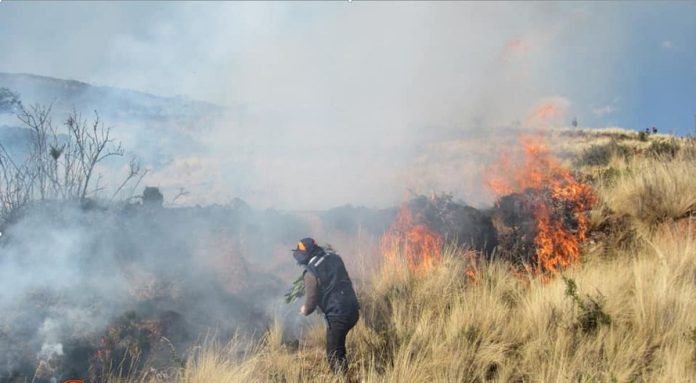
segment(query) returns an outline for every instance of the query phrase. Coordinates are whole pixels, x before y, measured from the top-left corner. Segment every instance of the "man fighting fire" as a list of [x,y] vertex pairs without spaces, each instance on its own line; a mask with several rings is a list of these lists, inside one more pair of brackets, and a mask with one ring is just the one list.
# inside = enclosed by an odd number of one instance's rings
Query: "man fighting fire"
[[301,308],[300,313],[306,316],[311,314],[318,306],[325,316],[327,325],[326,336],[326,350],[329,366],[334,373],[346,375],[348,371],[348,363],[345,344],[347,334],[357,323],[359,316],[359,304],[349,276],[342,260],[336,253],[326,251],[311,238],[304,238],[297,244],[297,248],[293,250],[293,256],[305,270],[303,275],[305,290],[305,302]]

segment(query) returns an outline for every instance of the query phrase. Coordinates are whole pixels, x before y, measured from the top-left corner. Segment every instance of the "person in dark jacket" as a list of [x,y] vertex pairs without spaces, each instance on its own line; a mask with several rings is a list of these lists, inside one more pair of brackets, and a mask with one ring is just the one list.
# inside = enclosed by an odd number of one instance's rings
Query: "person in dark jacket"
[[299,264],[305,268],[303,276],[305,289],[305,302],[300,311],[301,315],[310,315],[318,306],[326,318],[327,327],[326,334],[326,350],[329,366],[334,373],[346,375],[348,371],[348,363],[345,344],[347,334],[357,323],[359,316],[359,304],[350,278],[342,260],[336,253],[326,251],[311,238],[304,238],[297,244],[297,248],[293,250],[293,255]]

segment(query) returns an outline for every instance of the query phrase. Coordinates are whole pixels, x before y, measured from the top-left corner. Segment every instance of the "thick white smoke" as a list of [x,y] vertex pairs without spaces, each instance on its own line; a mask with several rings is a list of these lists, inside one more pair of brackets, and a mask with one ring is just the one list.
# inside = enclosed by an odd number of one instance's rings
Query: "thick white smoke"
[[[176,155],[160,157],[163,167],[150,174],[152,182],[173,191],[184,186],[191,193],[178,202],[194,203],[225,202],[237,196],[257,206],[271,206],[289,209],[315,209],[350,203],[385,206],[399,202],[407,190],[452,192],[473,202],[486,201],[477,185],[475,153],[448,160],[460,170],[446,176],[413,176],[420,159],[437,154],[441,144],[499,137],[543,97],[562,96],[571,101],[570,115],[597,107],[583,102],[590,99],[607,104],[616,97],[609,91],[621,54],[626,28],[619,8],[579,3],[553,4],[391,3],[334,2],[270,4],[258,3],[78,4],[2,4],[0,22],[23,39],[0,38],[0,49],[8,53],[0,66],[3,71],[34,72],[168,95],[181,94],[227,106],[230,111],[224,118],[191,126],[195,133],[174,125],[152,137],[146,126],[128,140],[149,143],[150,155],[165,141]],[[458,188],[438,180],[449,177],[461,177]],[[29,18],[44,30],[25,29]],[[185,133],[183,143],[174,137]]]

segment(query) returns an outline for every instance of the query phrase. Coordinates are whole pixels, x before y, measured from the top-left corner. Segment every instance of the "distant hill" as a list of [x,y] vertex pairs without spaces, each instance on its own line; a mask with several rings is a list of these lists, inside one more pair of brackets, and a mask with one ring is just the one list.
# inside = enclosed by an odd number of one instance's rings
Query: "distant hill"
[[38,104],[53,104],[56,112],[68,112],[75,109],[84,113],[90,113],[96,110],[106,119],[121,122],[165,121],[178,120],[182,122],[187,122],[222,113],[224,108],[213,104],[180,97],[162,97],[137,91],[104,86],[95,86],[84,82],[59,79],[31,74],[0,73],[0,87],[5,87],[19,94],[22,101],[25,105]]
[[[54,126],[60,125],[73,110],[81,113],[83,118],[92,121],[95,110],[104,124],[114,128],[113,135],[118,141],[122,141],[126,149],[134,153],[149,166],[157,168],[181,155],[188,155],[201,152],[204,148],[198,142],[201,136],[200,132],[210,126],[227,112],[227,108],[213,104],[181,97],[162,97],[138,91],[105,86],[97,86],[74,80],[67,80],[31,74],[0,73],[0,88],[6,88],[17,94],[25,107],[37,104],[44,105],[52,105],[52,119]],[[0,113],[0,142],[12,155],[21,157],[25,152],[30,134],[12,113]]]

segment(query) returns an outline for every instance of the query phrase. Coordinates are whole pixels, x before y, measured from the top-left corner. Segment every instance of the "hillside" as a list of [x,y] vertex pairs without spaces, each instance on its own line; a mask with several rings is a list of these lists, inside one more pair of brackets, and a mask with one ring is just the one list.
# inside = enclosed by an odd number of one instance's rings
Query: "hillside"
[[[349,336],[352,380],[372,382],[435,381],[487,382],[694,381],[696,372],[692,356],[696,349],[694,306],[696,265],[692,221],[696,207],[696,144],[693,139],[619,129],[556,128],[536,130],[509,127],[496,132],[494,151],[487,131],[468,138],[450,137],[424,142],[401,166],[405,187],[416,186],[400,207],[374,208],[347,205],[333,209],[292,212],[253,208],[237,198],[224,205],[149,208],[138,202],[101,200],[40,202],[3,224],[1,274],[12,287],[0,325],[1,382],[20,382],[33,374],[37,383],[79,374],[93,381],[132,382],[323,382],[332,380],[324,361],[323,321],[319,315],[304,319],[296,314],[300,304],[284,305],[281,295],[299,273],[288,253],[288,245],[309,233],[324,243],[330,243],[343,255],[359,292],[363,318]],[[143,154],[156,173],[165,164],[175,165],[158,179],[200,186],[203,193],[213,189],[204,158],[179,159],[206,152],[196,133],[222,109],[204,103],[30,75],[0,75],[0,84],[21,94],[23,102],[54,103],[57,116],[73,107],[85,110],[99,108],[102,117],[117,125],[127,147]],[[16,159],[31,136],[27,130],[11,124],[0,127],[0,141]],[[235,162],[235,167],[214,168],[212,180],[235,171],[252,174],[257,170]],[[218,333],[203,337],[212,328]]]
[[[635,132],[616,130],[602,131],[584,130],[580,132],[557,132],[566,144],[567,164],[573,166],[576,176],[590,183],[598,198],[588,216],[587,239],[581,243],[578,261],[558,272],[522,270],[507,261],[484,261],[459,248],[445,247],[439,264],[424,273],[411,271],[406,263],[384,260],[379,270],[363,271],[369,276],[358,286],[362,307],[362,319],[349,336],[352,381],[372,382],[688,382],[696,380],[696,335],[696,247],[693,215],[696,210],[696,182],[691,175],[696,167],[696,148],[692,139],[657,135],[643,136]],[[168,379],[184,382],[320,382],[333,381],[323,358],[323,323],[316,317],[310,330],[301,336],[299,344],[285,341],[281,324],[270,327],[260,344],[238,339],[227,345],[210,344],[195,352],[185,367],[170,374]],[[153,374],[126,381],[157,381]]]
[[[176,153],[201,150],[197,142],[200,138],[198,134],[226,112],[225,108],[212,104],[180,97],[163,97],[137,91],[104,86],[98,86],[74,80],[59,79],[31,74],[0,73],[0,88],[6,88],[18,95],[20,100],[25,107],[39,105],[52,107],[52,117],[54,124],[60,125],[71,112],[76,111],[84,118],[93,119],[95,112],[99,114],[100,120],[112,127],[116,127],[116,138],[122,141],[138,156],[155,165]],[[0,140],[17,139],[17,128],[22,127],[20,122],[13,114],[0,114]]]
[[7,88],[19,94],[23,103],[29,105],[37,103],[42,104],[53,104],[55,109],[59,113],[69,112],[73,109],[87,112],[97,110],[107,119],[116,122],[142,122],[167,121],[177,120],[182,121],[192,120],[220,113],[224,110],[216,105],[184,98],[162,97],[142,92],[105,86],[96,86],[80,81],[59,79],[31,74],[0,73],[0,87]]
[[[94,121],[97,115],[105,127],[113,128],[112,136],[127,149],[127,157],[136,157],[141,161],[143,168],[149,168],[153,178],[160,172],[166,172],[169,167],[179,166],[180,162],[192,161],[208,153],[203,132],[207,132],[233,109],[182,97],[163,97],[127,89],[93,85],[83,82],[29,74],[0,73],[0,88],[6,88],[18,95],[22,104],[29,109],[34,106],[51,106],[51,122],[63,134],[65,121],[73,111],[87,121]],[[19,163],[26,155],[30,134],[14,113],[0,113],[0,142]],[[112,170],[121,168],[128,163],[127,159],[110,163]],[[182,186],[159,185],[172,194]],[[195,190],[196,185],[188,185],[187,190]],[[204,184],[211,179],[204,179],[200,184]],[[200,200],[205,199],[199,195]]]

